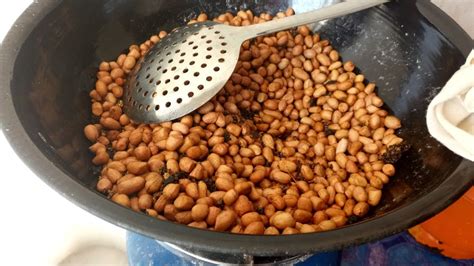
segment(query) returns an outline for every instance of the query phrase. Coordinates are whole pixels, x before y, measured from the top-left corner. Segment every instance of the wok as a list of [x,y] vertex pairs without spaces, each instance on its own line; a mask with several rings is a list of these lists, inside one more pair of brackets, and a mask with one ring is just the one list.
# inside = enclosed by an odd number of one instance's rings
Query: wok
[[33,3],[16,22],[4,40],[0,53],[0,119],[3,132],[22,160],[44,181],[68,199],[97,216],[129,230],[184,247],[195,247],[212,252],[229,252],[263,256],[275,256],[290,255],[334,249],[370,241],[401,231],[436,214],[452,202],[471,186],[474,175],[474,164],[452,153],[429,135],[425,123],[427,105],[449,78],[464,62],[469,51],[473,46],[473,40],[450,18],[429,1],[398,1],[347,16],[315,24],[313,28],[329,39],[345,60],[353,60],[368,80],[376,83],[379,95],[384,99],[387,108],[402,120],[403,128],[399,133],[412,147],[397,164],[397,174],[385,188],[381,203],[369,213],[369,217],[337,230],[308,234],[280,236],[252,236],[206,231],[156,219],[117,205],[94,190],[99,171],[90,164],[92,156],[88,151],[88,142],[83,135],[83,126],[92,121],[88,91],[92,88],[99,61],[113,59],[132,43],[139,43],[160,30],[170,30],[203,11],[213,16],[227,10],[235,11],[239,8],[250,8],[256,13],[265,11],[276,12],[292,5],[298,13],[316,8],[321,2],[298,0],[227,0],[211,1],[183,0],[179,1],[149,0],[128,1],[124,0],[46,0]]

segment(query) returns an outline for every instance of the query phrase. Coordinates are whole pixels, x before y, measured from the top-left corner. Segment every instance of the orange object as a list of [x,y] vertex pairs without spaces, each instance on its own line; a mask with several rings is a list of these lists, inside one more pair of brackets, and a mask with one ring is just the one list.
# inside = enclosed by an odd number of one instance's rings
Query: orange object
[[439,249],[443,255],[456,259],[474,259],[474,187],[471,187],[460,199],[443,211],[432,218],[410,229],[409,232],[418,242],[433,248]]

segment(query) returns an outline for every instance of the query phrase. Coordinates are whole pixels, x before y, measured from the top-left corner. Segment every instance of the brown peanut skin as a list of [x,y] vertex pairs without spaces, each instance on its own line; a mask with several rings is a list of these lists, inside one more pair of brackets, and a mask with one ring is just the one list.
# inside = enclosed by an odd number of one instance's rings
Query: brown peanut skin
[[229,228],[233,225],[236,219],[236,215],[233,211],[229,210],[225,210],[227,211],[223,211],[217,215],[215,225],[214,227],[216,231],[224,231]]
[[99,137],[100,133],[96,126],[92,125],[87,125],[84,129],[84,134],[87,139],[92,142],[93,142],[97,141],[98,137]]
[[140,190],[145,186],[145,180],[142,176],[137,176],[125,181],[118,184],[117,187],[117,193],[120,193],[128,195],[132,194],[139,191]]

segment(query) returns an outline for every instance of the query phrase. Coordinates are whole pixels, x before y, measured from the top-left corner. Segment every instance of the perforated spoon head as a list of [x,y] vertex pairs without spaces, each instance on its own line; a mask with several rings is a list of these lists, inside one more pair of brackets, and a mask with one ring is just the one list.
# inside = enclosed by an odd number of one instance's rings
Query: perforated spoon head
[[150,50],[137,64],[130,74],[125,89],[124,107],[128,116],[136,122],[153,123],[172,120],[185,115],[200,107],[216,95],[225,84],[232,74],[239,57],[241,41],[236,41],[233,35],[234,28],[226,25],[213,22],[203,22],[189,25],[172,31],[154,46]]

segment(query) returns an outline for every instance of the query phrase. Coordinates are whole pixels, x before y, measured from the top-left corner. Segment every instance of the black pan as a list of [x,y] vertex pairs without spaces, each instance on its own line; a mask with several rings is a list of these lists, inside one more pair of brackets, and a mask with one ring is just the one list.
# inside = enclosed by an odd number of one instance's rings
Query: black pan
[[401,231],[438,213],[471,186],[474,175],[474,163],[462,159],[441,145],[428,134],[425,122],[425,114],[428,103],[463,62],[473,44],[472,39],[449,17],[427,0],[392,2],[383,6],[319,24],[318,31],[338,49],[345,60],[353,60],[369,80],[378,83],[378,91],[389,109],[402,119],[404,127],[400,134],[413,146],[397,164],[398,173],[384,190],[383,201],[370,214],[368,218],[341,229],[320,233],[285,236],[251,236],[205,231],[155,219],[117,205],[94,189],[98,174],[96,169],[91,167],[88,143],[82,134],[82,129],[91,119],[88,93],[93,85],[96,68],[101,60],[113,59],[130,44],[142,42],[145,38],[161,29],[169,30],[203,10],[212,15],[228,10],[235,11],[237,7],[250,8],[256,12],[268,11],[277,12],[292,4],[298,12],[314,8],[318,1],[275,0],[242,1],[232,0],[209,1],[187,0],[174,1],[156,0],[82,0],[48,0],[32,4],[18,20],[3,42],[0,53],[0,119],[4,133],[18,154],[33,171],[48,184],[67,198],[92,213],[122,227],[154,238],[184,246],[195,246],[209,251],[238,252],[262,256],[298,254],[339,248],[373,240]]

